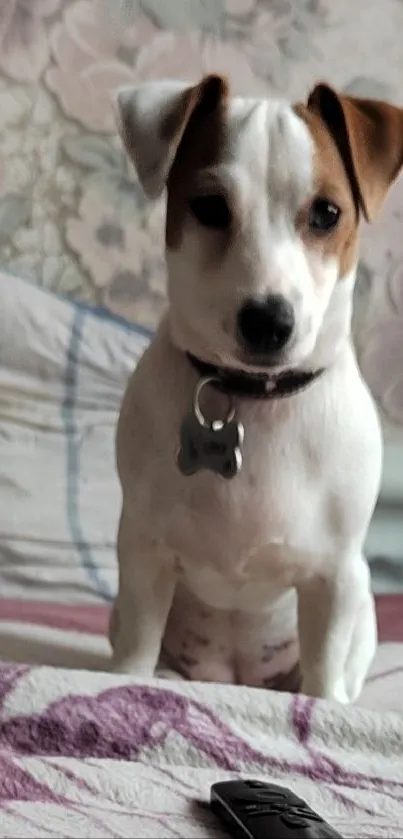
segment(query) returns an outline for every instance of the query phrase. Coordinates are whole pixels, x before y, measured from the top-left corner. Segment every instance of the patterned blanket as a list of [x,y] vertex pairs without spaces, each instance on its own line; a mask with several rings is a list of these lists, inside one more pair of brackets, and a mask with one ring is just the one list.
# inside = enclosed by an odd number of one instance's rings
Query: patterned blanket
[[400,837],[403,814],[403,763],[401,757],[403,717],[399,714],[353,710],[296,696],[283,696],[266,691],[161,681],[143,684],[108,675],[3,664],[0,670],[0,836],[5,837],[196,837],[218,837],[223,834],[207,806],[210,785],[216,781],[242,776],[268,779],[292,787],[346,837]]

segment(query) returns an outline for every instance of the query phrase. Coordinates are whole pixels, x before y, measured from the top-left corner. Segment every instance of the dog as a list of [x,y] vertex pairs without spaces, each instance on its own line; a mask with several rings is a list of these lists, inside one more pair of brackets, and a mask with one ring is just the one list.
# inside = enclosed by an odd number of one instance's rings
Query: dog
[[167,192],[166,229],[168,307],[156,334],[132,376],[122,403],[117,433],[117,465],[123,496],[118,538],[119,587],[110,622],[113,670],[151,678],[161,655],[180,676],[190,679],[294,691],[345,703],[358,698],[376,648],[377,629],[369,571],[362,549],[379,490],[382,460],[382,440],[376,408],[358,369],[350,328],[360,220],[373,221],[403,164],[403,110],[389,104],[341,95],[324,82],[316,85],[305,104],[232,97],[226,79],[210,74],[194,85],[172,81],[151,82],[119,92],[117,109],[121,137],[146,195],[153,200]]

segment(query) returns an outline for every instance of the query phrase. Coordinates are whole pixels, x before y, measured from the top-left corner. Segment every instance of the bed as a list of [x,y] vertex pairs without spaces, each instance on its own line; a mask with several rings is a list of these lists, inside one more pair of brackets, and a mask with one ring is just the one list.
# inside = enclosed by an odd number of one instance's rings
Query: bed
[[148,207],[116,136],[111,100],[115,87],[164,76],[194,79],[208,69],[230,75],[233,90],[302,97],[325,70],[328,80],[351,95],[383,97],[401,104],[403,2],[399,0],[348,0],[197,0],[166,3],[150,0],[0,0],[0,837],[220,837],[220,830],[206,806],[211,782],[241,776],[268,778],[294,788],[346,837],[400,837],[403,818],[403,433],[403,396],[401,362],[403,347],[403,179],[398,182],[376,227],[364,231],[353,328],[361,365],[378,402],[387,443],[383,484],[367,547],[373,573],[381,643],[359,706],[347,708],[298,696],[159,678],[146,683],[108,674],[107,621],[116,585],[115,538],[121,496],[114,466],[114,432],[123,388],[165,305],[165,277],[162,253],[164,206]]
[[220,836],[219,829],[205,805],[212,781],[243,775],[271,778],[298,790],[346,836],[400,836],[403,811],[403,783],[401,698],[403,691],[403,614],[401,594],[378,595],[378,616],[382,641],[359,707],[351,708],[258,690],[195,684],[161,678],[145,683],[108,674],[107,618],[116,583],[115,537],[121,497],[114,466],[114,434],[119,403],[129,373],[149,340],[148,330],[122,322],[106,312],[52,295],[14,276],[0,273],[0,595],[0,835],[4,837]]

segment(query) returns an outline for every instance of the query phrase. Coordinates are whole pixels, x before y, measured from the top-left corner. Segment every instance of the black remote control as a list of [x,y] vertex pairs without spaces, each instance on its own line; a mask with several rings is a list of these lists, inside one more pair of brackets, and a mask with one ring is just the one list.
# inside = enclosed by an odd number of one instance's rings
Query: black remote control
[[211,809],[221,820],[230,834],[237,839],[309,839],[341,839],[341,835],[312,810],[305,801],[287,788],[254,780],[219,782],[211,786]]

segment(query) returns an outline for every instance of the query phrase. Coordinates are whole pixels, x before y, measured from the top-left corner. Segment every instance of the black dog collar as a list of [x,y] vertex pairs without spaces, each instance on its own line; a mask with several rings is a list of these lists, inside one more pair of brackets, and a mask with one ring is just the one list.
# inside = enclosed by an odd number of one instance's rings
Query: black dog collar
[[228,368],[216,366],[203,361],[190,353],[187,354],[188,359],[197,372],[203,377],[212,377],[211,385],[223,392],[234,397],[256,399],[276,399],[289,397],[307,388],[326,371],[324,367],[316,371],[286,371],[277,375],[271,376],[261,373],[249,373]]

